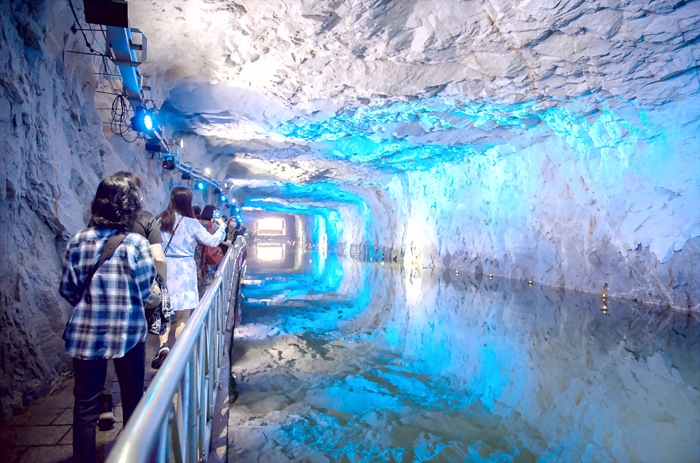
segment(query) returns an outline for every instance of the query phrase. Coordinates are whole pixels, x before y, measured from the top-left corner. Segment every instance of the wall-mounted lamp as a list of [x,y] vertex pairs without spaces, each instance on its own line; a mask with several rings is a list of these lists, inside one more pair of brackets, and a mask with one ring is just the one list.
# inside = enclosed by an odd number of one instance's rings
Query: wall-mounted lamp
[[131,126],[134,131],[145,133],[152,133],[156,127],[157,123],[154,113],[150,110],[148,110],[142,106],[138,106],[135,110],[135,115],[131,119]]

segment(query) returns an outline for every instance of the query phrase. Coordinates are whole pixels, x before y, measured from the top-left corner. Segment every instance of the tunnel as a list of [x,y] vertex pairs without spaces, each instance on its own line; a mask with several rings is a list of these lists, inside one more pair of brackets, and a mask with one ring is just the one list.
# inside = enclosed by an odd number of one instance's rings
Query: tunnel
[[[173,188],[190,188],[196,206],[214,205],[226,218],[240,216],[245,232],[227,257],[232,273],[221,273],[219,293],[201,299],[229,307],[221,381],[210,447],[192,461],[290,462],[695,462],[700,460],[700,5],[698,0],[264,0],[9,0],[0,3],[0,129],[2,136],[0,243],[0,446],[6,462],[68,461],[72,454],[72,359],[66,354],[63,332],[74,308],[58,294],[66,244],[90,222],[90,208],[99,182],[119,171],[134,172],[143,182],[141,207],[155,215],[166,209]],[[97,434],[101,460],[130,437],[119,426],[111,435]]]

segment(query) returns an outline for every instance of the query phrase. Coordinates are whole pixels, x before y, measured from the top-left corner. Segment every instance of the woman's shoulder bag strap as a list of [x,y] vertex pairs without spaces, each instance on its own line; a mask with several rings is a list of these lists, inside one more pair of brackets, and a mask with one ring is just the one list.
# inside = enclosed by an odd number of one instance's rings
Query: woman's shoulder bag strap
[[181,216],[181,217],[177,224],[165,249],[163,252],[165,254],[167,251],[170,245],[181,222],[184,217],[185,216]]
[[97,263],[93,265],[81,288],[79,301],[83,297],[84,293],[88,287],[94,275],[99,268],[114,252],[124,239],[129,233],[128,231],[118,231],[111,236],[103,247],[100,257]]

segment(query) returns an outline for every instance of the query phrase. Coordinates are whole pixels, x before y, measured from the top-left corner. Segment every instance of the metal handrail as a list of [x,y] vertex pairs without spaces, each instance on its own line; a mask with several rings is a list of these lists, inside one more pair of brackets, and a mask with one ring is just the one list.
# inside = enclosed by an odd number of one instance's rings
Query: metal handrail
[[226,322],[231,301],[231,291],[236,289],[233,279],[242,268],[245,245],[245,238],[239,237],[226,253],[213,281],[202,298],[182,333],[121,433],[107,459],[107,463],[136,463],[152,461],[190,463],[207,459],[211,437],[211,429],[217,391],[220,380],[220,362],[222,357],[226,330]]

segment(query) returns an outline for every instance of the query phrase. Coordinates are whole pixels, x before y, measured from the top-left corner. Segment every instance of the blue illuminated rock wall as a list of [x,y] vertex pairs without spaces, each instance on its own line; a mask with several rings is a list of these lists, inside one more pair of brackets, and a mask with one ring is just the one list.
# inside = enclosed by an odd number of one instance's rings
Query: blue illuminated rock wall
[[388,253],[404,257],[407,265],[419,268],[436,266],[534,281],[590,292],[600,292],[607,282],[611,294],[693,310],[698,308],[700,214],[694,205],[700,198],[700,142],[697,137],[700,117],[700,100],[692,96],[697,89],[697,82],[685,84],[676,101],[659,85],[658,106],[643,106],[606,94],[593,93],[564,99],[543,98],[512,104],[491,102],[465,97],[450,87],[439,95],[344,110],[322,121],[300,117],[278,127],[275,132],[291,141],[303,143],[345,163],[375,169],[375,177],[339,182],[338,191],[352,191],[366,207],[357,219],[368,224],[362,232],[355,231],[350,254],[374,259]]
[[640,110],[629,104],[594,111],[572,104],[549,108],[536,116],[543,122],[505,141],[457,162],[435,162],[432,166],[397,176],[388,188],[396,202],[406,204],[404,249],[408,266],[434,265],[537,282],[598,293],[606,282],[612,294],[697,310],[700,306],[700,251],[700,155],[700,99],[666,105],[652,110]]
[[[387,261],[395,257],[400,262],[401,254],[402,232],[398,231],[402,226],[402,206],[396,203],[388,190],[379,185],[357,182],[339,183],[288,184],[275,188],[262,188],[251,191],[238,190],[234,196],[241,204],[274,212],[299,213],[323,218],[328,249],[365,260],[376,259],[383,255]],[[313,235],[308,238],[316,241]]]

